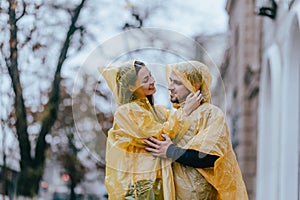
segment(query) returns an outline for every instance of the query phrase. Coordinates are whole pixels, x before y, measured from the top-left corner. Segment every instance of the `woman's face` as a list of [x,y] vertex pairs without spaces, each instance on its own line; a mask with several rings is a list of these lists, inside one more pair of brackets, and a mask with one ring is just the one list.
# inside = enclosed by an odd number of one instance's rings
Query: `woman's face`
[[156,89],[154,85],[155,81],[152,75],[151,74],[150,70],[146,67],[141,67],[137,75],[136,86],[135,93],[139,96],[144,96],[153,95],[156,91]]

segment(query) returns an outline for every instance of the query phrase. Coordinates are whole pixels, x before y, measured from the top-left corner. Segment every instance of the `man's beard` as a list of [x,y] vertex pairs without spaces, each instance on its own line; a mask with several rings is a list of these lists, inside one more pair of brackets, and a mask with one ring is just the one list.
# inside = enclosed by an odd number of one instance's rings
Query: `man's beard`
[[185,99],[179,100],[178,96],[177,98],[176,96],[174,100],[170,99],[171,103],[175,103],[179,104],[185,101],[187,97],[190,93],[190,92],[183,98]]
[[179,99],[177,98],[176,97],[173,101],[171,98],[171,101],[170,99],[171,103],[178,103],[179,105]]

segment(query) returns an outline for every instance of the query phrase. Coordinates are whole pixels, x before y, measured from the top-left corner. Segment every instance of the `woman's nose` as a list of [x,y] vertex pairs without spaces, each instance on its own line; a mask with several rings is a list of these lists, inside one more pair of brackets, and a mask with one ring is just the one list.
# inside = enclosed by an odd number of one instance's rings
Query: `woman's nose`
[[173,90],[174,88],[172,83],[169,83],[168,88],[168,90]]

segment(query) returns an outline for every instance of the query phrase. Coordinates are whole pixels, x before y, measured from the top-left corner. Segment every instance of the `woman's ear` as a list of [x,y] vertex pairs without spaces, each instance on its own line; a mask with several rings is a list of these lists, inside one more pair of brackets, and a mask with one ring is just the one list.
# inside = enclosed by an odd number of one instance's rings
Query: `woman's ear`
[[128,88],[131,92],[135,92],[136,88],[137,90],[136,86],[130,85],[129,84]]

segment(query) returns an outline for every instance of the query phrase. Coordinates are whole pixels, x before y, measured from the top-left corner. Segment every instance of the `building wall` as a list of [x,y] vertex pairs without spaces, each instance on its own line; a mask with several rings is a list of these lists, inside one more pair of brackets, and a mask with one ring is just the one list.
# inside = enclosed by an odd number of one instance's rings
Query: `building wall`
[[254,1],[246,0],[228,0],[226,8],[230,17],[231,49],[226,60],[227,65],[223,66],[224,76],[228,105],[228,116],[236,143],[235,148],[250,199],[262,200],[267,199],[300,199],[300,194],[300,97],[300,0],[286,1],[277,1],[277,15],[275,19],[264,16],[254,15],[255,6],[266,6],[271,1],[259,0]]
[[260,99],[258,151],[257,193],[256,198],[260,200],[268,198],[275,199],[300,199],[299,183],[300,177],[299,173],[300,153],[300,126],[299,128],[300,116],[300,58],[299,54],[300,50],[300,28],[299,24],[300,14],[300,0],[295,1],[278,1],[277,15],[275,20],[264,19],[263,24],[263,50]]
[[234,146],[238,160],[248,192],[249,199],[255,199],[256,179],[257,131],[257,127],[259,83],[261,60],[261,37],[262,25],[261,18],[254,14],[255,7],[254,2],[249,0],[231,1],[227,1],[227,10],[230,17],[229,23],[231,35],[230,39],[231,49],[228,55],[228,61],[226,66],[223,66],[224,75],[224,81],[226,90],[227,102],[227,116],[233,139],[236,143]]

